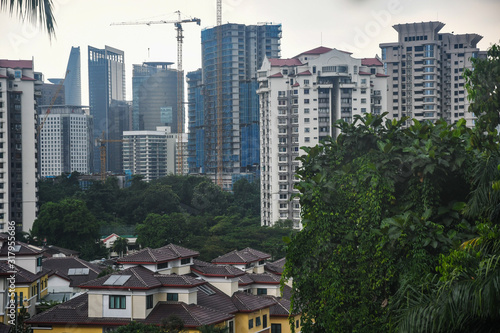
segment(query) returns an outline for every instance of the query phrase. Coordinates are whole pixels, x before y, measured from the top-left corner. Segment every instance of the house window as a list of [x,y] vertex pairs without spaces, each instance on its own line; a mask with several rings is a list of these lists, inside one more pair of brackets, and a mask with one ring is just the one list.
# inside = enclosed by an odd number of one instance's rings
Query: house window
[[125,309],[126,307],[126,296],[109,295],[109,308],[112,309]]
[[264,314],[263,317],[263,326],[264,328],[267,327],[267,314]]
[[271,333],[282,333],[281,326],[281,324],[271,324]]
[[304,89],[304,94],[309,94],[309,89]]
[[153,308],[153,295],[147,295],[146,298],[146,309],[150,309]]
[[265,288],[257,288],[257,295],[267,295],[267,289]]
[[256,317],[255,319],[255,323],[256,327],[261,326],[261,319],[260,317]]
[[186,259],[181,259],[181,264],[184,265],[191,263],[191,258],[184,258]]
[[178,293],[167,293],[167,301],[178,301]]
[[253,327],[253,319],[249,319],[248,324],[249,329],[252,329]]
[[309,99],[304,99],[304,104],[309,104]]
[[42,266],[42,257],[38,257],[37,260],[37,266],[40,267]]
[[163,263],[161,263],[157,264],[157,269],[162,269],[167,268],[169,267],[169,263],[167,262]]

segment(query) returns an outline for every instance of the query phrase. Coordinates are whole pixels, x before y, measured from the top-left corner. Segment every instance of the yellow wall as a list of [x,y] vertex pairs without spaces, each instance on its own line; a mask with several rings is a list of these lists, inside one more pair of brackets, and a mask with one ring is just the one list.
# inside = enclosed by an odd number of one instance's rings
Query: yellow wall
[[88,317],[93,317],[102,318],[103,309],[102,306],[102,297],[104,297],[100,294],[88,294],[88,304],[89,304],[93,305],[88,307]]
[[[252,313],[237,313],[235,317],[235,332],[242,333],[249,333],[258,332],[264,329],[263,324],[263,315],[267,315],[267,324],[270,329],[270,319],[269,308],[264,308],[266,309],[259,310]],[[261,326],[256,326],[256,317],[260,317],[261,322]],[[249,320],[253,318],[253,328],[249,330]]]
[[49,333],[47,332],[54,333],[102,333],[102,326],[85,326],[81,325],[77,326],[69,324],[67,325],[58,326],[54,325],[52,329],[53,330],[41,330],[33,329],[33,333]]
[[[271,319],[271,323],[269,324],[281,324],[282,333],[291,333],[292,331],[290,325],[289,317],[272,317]],[[294,327],[296,324],[297,319],[299,322],[299,327],[295,329],[296,332],[300,332],[301,328],[300,323],[300,319],[301,315],[298,315],[294,316]]]

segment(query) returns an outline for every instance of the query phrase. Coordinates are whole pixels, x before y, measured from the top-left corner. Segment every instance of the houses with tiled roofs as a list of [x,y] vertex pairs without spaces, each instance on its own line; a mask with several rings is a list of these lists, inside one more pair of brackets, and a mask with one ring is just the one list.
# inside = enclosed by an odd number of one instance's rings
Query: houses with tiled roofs
[[49,270],[48,281],[48,293],[76,293],[82,290],[78,287],[84,283],[96,279],[102,270],[99,266],[88,262],[82,259],[75,257],[52,257],[43,259],[43,267]]
[[272,257],[270,255],[254,249],[250,248],[246,248],[242,250],[235,250],[228,253],[220,256],[212,260],[212,263],[219,265],[230,265],[237,268],[241,269],[243,271],[257,273],[263,273],[264,271],[265,260],[266,260]]
[[[86,283],[80,286],[86,293],[70,301],[31,318],[29,322],[35,327],[34,333],[41,333],[43,329],[62,330],[69,333],[101,331],[135,321],[160,325],[162,320],[174,314],[180,317],[189,331],[195,332],[203,325],[212,325],[227,326],[230,332],[290,332],[286,313],[287,300],[279,296],[279,279],[277,275],[266,273],[253,273],[248,273],[231,265],[223,265],[219,259],[217,264],[196,260],[198,252],[171,244],[158,249],[144,249],[118,261],[124,267],[122,271]],[[249,253],[253,256],[250,261],[257,264],[270,255],[251,249],[244,249],[243,253]],[[300,315],[296,315],[293,320],[299,320]]]
[[[30,315],[34,315],[36,311],[35,306],[38,301],[48,293],[48,270],[42,268],[42,255],[43,251],[41,248],[28,244],[22,242],[16,241],[13,250],[9,243],[7,235],[0,233],[0,272],[3,274],[11,272],[15,272],[15,291],[13,294],[18,307],[24,306]],[[7,321],[5,305],[8,303],[4,302],[0,311],[0,317],[4,323]],[[0,286],[0,292],[2,292],[6,301],[9,287],[7,283]],[[10,259],[14,259],[15,264],[7,261]]]

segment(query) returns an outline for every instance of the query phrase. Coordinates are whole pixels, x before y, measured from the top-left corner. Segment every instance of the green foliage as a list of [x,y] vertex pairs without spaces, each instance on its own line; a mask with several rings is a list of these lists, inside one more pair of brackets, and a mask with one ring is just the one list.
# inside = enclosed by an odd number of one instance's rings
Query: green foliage
[[130,324],[122,326],[120,326],[113,332],[120,333],[163,333],[162,329],[158,326],[150,324],[146,324],[133,321]]
[[81,247],[88,244],[94,244],[98,239],[99,225],[92,213],[87,208],[85,202],[75,199],[64,199],[59,202],[55,203],[50,202],[43,205],[38,216],[33,225],[33,233],[40,239],[46,239],[47,243],[79,251]]
[[118,253],[118,254],[120,257],[127,253],[127,249],[128,243],[128,239],[120,237],[118,237],[114,242],[112,248],[114,252]]
[[363,118],[356,116],[354,124],[336,123],[342,132],[335,142],[327,141],[320,145],[306,149],[307,154],[300,158],[302,166],[298,173],[300,181],[296,187],[299,191],[304,229],[293,237],[288,247],[284,278],[293,278],[292,308],[296,312],[302,312],[304,321],[302,332],[322,332],[334,330],[338,332],[387,332],[394,328],[387,305],[402,281],[419,281],[437,265],[438,256],[465,240],[468,235],[468,223],[460,213],[460,202],[465,202],[469,191],[466,174],[471,156],[466,150],[470,132],[461,122],[452,127],[440,120],[436,124],[415,122],[407,128],[403,128],[404,121],[389,121],[380,116],[368,114]]
[[138,236],[137,243],[144,247],[158,248],[171,243],[178,244],[183,239],[180,226],[185,220],[182,214],[161,215],[153,213],[150,213],[142,223],[136,226],[136,232]]

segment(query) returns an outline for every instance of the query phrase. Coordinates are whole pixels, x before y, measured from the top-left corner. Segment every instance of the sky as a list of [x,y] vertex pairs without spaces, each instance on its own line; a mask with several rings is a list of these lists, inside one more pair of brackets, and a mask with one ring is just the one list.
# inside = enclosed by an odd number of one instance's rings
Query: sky
[[[139,25],[109,25],[115,22],[137,22],[178,19],[175,11],[180,10],[183,18],[201,18],[201,26],[191,23],[184,23],[183,68],[186,73],[201,67],[201,30],[216,25],[216,0],[53,0],[56,20],[56,38],[49,39],[47,33],[32,25],[4,12],[0,13],[0,59],[34,59],[35,70],[43,73],[46,79],[64,77],[71,46],[81,46],[82,92],[82,103],[88,106],[88,91],[87,52],[89,45],[99,48],[108,45],[125,51],[127,101],[132,99],[132,65],[148,61],[159,61],[176,62],[176,33],[173,24]],[[397,41],[397,32],[391,27],[396,24],[429,21],[440,21],[446,24],[440,32],[476,33],[484,37],[478,45],[484,51],[492,44],[500,42],[500,1],[492,0],[328,0],[222,0],[222,22],[253,24],[269,22],[282,24],[281,54],[283,58],[289,58],[320,45],[352,52],[356,58],[371,57],[380,54],[379,43]]]

